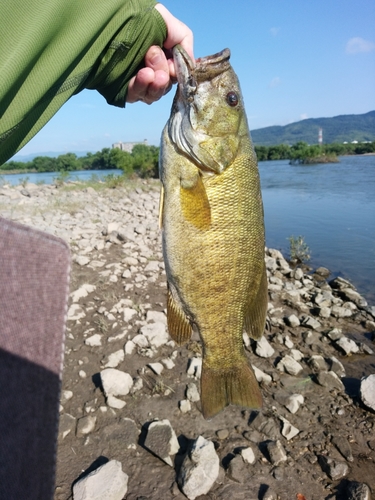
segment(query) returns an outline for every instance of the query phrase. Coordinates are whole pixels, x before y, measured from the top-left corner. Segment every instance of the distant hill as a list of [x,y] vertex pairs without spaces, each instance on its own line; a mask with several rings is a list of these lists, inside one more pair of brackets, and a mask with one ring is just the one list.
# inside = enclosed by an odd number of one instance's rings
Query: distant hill
[[341,115],[330,118],[317,118],[307,119],[289,124],[284,126],[274,126],[253,130],[252,129],[251,134],[254,144],[268,146],[280,144],[287,144],[292,145],[299,141],[303,141],[309,144],[317,144],[319,128],[323,128],[323,143],[339,143],[356,141],[360,142],[365,141],[371,141],[375,140],[375,111],[371,111],[367,113],[356,115]]

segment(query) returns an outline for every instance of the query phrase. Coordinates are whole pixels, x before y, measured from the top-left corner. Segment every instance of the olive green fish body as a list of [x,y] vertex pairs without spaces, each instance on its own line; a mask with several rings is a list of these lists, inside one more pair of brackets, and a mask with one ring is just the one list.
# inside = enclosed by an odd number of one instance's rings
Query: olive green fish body
[[[240,93],[237,80],[227,61],[229,54],[224,62],[224,73],[216,65],[214,76],[210,73],[207,88],[199,96],[199,82],[194,96],[206,111],[197,122],[196,137],[200,144],[190,157],[189,150],[177,143],[173,110],[171,118],[163,132],[160,165],[160,175],[164,190],[162,211],[163,249],[169,290],[168,305],[168,324],[171,336],[181,343],[189,339],[192,328],[199,332],[203,345],[203,365],[201,387],[202,410],[205,417],[210,417],[230,403],[254,407],[261,406],[261,395],[243,348],[243,329],[256,339],[263,333],[267,302],[267,292],[264,259],[264,237],[263,212],[258,169],[241,101],[234,110],[225,101],[228,92],[234,92],[239,100]],[[235,119],[231,122],[230,115],[224,115],[229,124],[227,133],[215,130],[208,108],[205,98],[213,105],[228,106]],[[219,99],[210,100],[210,86],[220,90]],[[181,105],[177,94],[174,107]],[[178,117],[177,126],[185,126]],[[206,61],[211,59],[206,58],[201,65],[205,69]],[[195,119],[189,116],[189,125]],[[203,75],[197,75],[206,83]],[[220,108],[216,114],[220,117]]]

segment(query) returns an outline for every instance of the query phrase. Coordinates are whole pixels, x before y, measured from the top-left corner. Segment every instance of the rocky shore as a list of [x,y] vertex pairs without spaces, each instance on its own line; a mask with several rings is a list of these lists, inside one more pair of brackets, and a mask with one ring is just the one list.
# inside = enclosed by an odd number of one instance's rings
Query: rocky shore
[[264,337],[257,343],[244,336],[247,353],[261,387],[264,401],[262,411],[256,411],[230,406],[208,422],[200,414],[199,387],[201,348],[198,337],[179,348],[168,336],[166,324],[166,283],[158,224],[158,181],[133,181],[122,187],[97,189],[73,183],[60,187],[31,185],[0,188],[0,215],[54,234],[69,242],[73,258],[60,415],[55,500],[97,500],[206,499],[287,500],[369,500],[375,492],[375,311],[349,282],[341,278],[331,280],[327,269],[306,270],[291,267],[278,250],[266,249],[266,263],[269,281],[269,303],[267,327]]

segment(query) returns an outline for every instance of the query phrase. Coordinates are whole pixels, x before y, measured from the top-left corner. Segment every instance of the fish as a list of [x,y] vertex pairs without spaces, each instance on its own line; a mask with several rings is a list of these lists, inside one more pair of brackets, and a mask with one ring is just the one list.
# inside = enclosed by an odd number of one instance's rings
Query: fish
[[256,340],[262,336],[265,326],[268,299],[267,280],[264,255],[265,249],[264,214],[256,155],[252,144],[239,82],[230,62],[230,50],[226,49],[216,54],[198,59],[194,64],[182,46],[176,45],[173,49],[173,59],[176,69],[178,84],[169,119],[162,133],[159,161],[159,175],[161,182],[160,223],[162,230],[162,245],[167,281],[167,323],[170,336],[180,345],[189,341],[193,332],[198,333],[202,343],[202,367],[200,393],[203,418],[210,419],[230,404],[250,408],[261,408],[262,394],[246,355],[243,342],[243,331]]

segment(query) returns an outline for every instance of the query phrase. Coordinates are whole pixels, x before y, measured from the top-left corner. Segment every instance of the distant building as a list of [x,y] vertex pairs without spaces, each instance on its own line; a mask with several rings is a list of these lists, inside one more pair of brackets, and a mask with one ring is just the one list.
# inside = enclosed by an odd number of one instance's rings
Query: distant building
[[126,152],[131,153],[134,146],[138,144],[148,145],[147,139],[146,139],[142,142],[119,142],[112,144],[112,149],[116,148]]
[[323,129],[321,128],[319,128],[318,137],[318,142],[320,146],[323,144]]

